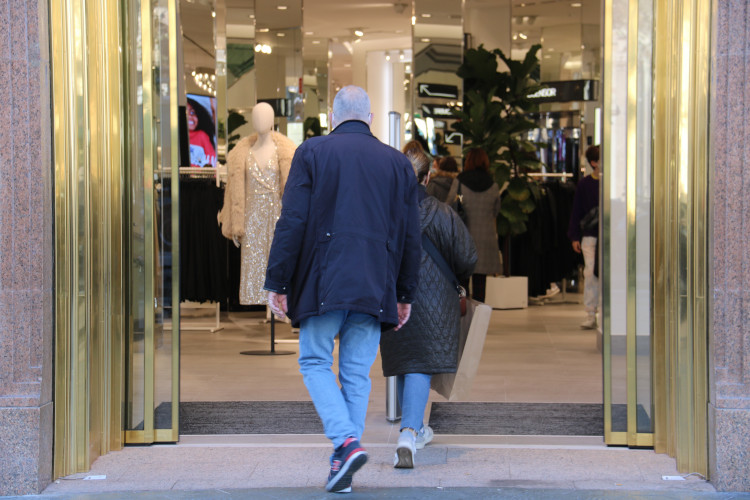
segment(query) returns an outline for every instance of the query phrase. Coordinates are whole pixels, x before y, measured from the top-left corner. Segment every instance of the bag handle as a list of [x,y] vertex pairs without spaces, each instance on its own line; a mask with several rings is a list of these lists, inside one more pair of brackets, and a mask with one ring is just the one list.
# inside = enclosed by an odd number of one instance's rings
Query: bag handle
[[422,245],[425,250],[431,257],[441,271],[455,287],[460,297],[466,297],[466,290],[460,285],[460,283],[444,258],[427,235],[423,231],[422,236]]

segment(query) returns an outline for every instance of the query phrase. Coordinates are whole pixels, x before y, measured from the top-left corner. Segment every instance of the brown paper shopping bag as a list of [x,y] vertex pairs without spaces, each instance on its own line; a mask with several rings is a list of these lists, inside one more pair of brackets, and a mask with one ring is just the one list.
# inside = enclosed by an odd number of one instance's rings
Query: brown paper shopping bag
[[483,348],[492,310],[490,306],[472,299],[467,301],[467,314],[461,318],[461,326],[459,340],[458,365],[456,373],[445,373],[433,375],[431,381],[431,388],[450,401],[456,401],[466,396],[470,390],[472,383],[477,371]]

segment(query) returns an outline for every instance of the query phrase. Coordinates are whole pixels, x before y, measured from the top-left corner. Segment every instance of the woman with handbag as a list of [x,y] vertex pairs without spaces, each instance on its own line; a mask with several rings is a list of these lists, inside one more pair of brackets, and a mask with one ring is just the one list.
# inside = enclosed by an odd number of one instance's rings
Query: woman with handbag
[[[501,206],[500,191],[489,170],[490,162],[487,154],[483,149],[475,148],[469,151],[465,158],[463,172],[459,174],[451,189],[447,199],[452,200],[453,206],[463,217],[477,248],[478,260],[474,273],[471,277],[471,285],[470,296],[477,301],[484,302],[486,293],[486,275],[496,275],[502,273],[502,266],[499,249],[496,221]],[[468,291],[469,278],[461,283]]]
[[423,245],[419,277],[419,285],[409,321],[397,332],[390,330],[381,335],[381,354],[384,376],[397,376],[397,391],[402,410],[401,429],[394,462],[395,468],[413,468],[416,449],[420,449],[432,439],[432,429],[424,425],[423,418],[429,395],[432,374],[457,372],[460,324],[460,298],[458,281],[471,275],[477,259],[476,250],[470,234],[455,212],[447,205],[426,194],[425,187],[429,181],[430,161],[424,151],[410,150],[405,153],[412,163],[419,181],[420,223]]

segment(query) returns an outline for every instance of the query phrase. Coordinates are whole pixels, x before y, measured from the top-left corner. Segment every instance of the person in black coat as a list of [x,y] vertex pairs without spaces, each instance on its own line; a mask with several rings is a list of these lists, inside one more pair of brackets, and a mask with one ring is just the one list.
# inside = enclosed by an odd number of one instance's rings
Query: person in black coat
[[[397,376],[398,397],[402,408],[401,431],[398,442],[394,464],[396,468],[412,468],[416,451],[432,439],[432,430],[423,424],[423,418],[429,395],[431,376],[437,373],[453,373],[457,370],[460,323],[459,296],[454,282],[444,274],[433,259],[423,248],[419,273],[419,283],[409,322],[398,332],[390,331],[382,333],[380,346],[384,376]],[[406,155],[415,167],[419,182],[419,206],[421,230],[434,245],[459,280],[470,277],[477,262],[477,253],[472,237],[456,212],[447,205],[426,194],[425,187],[429,179],[430,160],[423,152],[408,151]]]
[[[283,194],[281,215],[276,225],[269,257],[264,288],[269,291],[268,303],[273,313],[280,317],[287,315],[299,326],[299,363],[304,382],[334,448],[326,490],[336,492],[350,492],[353,474],[367,461],[367,453],[359,444],[364,428],[371,387],[369,373],[377,355],[381,330],[404,325],[409,318],[418,282],[421,248],[416,180],[410,163],[402,153],[375,138],[369,128],[372,117],[369,98],[364,90],[355,86],[345,86],[334,98],[331,123],[335,128],[329,135],[310,138],[297,147]],[[339,340],[338,380],[332,369],[336,336]]]

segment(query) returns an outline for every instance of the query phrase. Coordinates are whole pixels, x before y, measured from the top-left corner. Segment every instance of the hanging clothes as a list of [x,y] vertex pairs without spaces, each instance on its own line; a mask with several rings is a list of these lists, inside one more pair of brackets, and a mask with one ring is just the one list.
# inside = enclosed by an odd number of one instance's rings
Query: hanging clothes
[[226,241],[216,223],[216,214],[222,207],[224,193],[222,188],[217,188],[213,179],[181,177],[180,182],[180,299],[199,302],[212,301],[225,302],[227,295],[227,280]]

